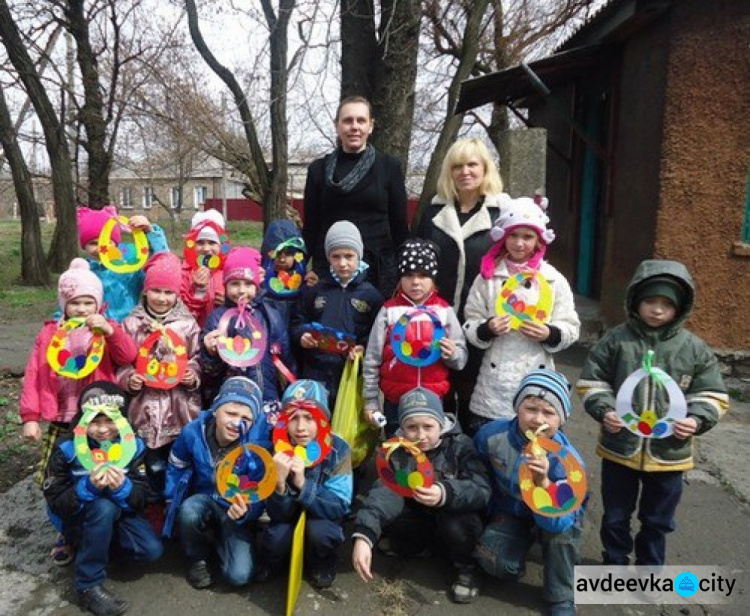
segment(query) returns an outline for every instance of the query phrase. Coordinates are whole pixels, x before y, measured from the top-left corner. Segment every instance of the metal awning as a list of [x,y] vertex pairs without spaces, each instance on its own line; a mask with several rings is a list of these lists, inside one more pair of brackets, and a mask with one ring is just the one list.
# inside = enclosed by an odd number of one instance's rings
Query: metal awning
[[528,64],[529,72],[526,66],[521,65],[462,82],[459,98],[455,112],[461,113],[491,102],[496,102],[506,105],[513,105],[520,100],[534,94],[541,94],[538,82],[534,79],[533,74],[539,77],[545,86],[552,87],[558,84],[571,81],[578,77],[583,71],[602,64],[610,55],[611,46],[602,44],[595,44],[558,53]]

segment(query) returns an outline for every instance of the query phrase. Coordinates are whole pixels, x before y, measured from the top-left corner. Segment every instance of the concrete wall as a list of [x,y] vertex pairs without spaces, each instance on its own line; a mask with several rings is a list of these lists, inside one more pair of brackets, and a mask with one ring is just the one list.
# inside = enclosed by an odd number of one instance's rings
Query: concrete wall
[[669,63],[666,78],[669,95],[665,110],[663,155],[660,171],[661,193],[657,223],[656,257],[680,260],[690,269],[697,285],[697,303],[689,327],[715,347],[750,350],[750,321],[745,314],[750,301],[750,259],[733,250],[733,242],[740,239],[746,195],[750,140],[750,0],[681,0],[670,13],[668,30],[671,34]]

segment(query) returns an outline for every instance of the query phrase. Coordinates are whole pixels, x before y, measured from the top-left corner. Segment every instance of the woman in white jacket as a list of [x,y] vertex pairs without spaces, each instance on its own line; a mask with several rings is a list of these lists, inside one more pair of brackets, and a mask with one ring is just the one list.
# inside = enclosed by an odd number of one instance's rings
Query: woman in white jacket
[[[482,425],[496,418],[515,416],[512,400],[519,383],[528,372],[541,366],[554,370],[552,354],[565,349],[578,339],[580,324],[570,286],[562,274],[543,259],[547,246],[554,238],[554,232],[547,228],[546,199],[521,197],[507,202],[490,232],[495,244],[482,259],[481,269],[472,286],[466,303],[464,329],[468,341],[477,348],[485,350],[479,375],[470,403],[471,418],[465,428],[469,434],[474,434]],[[544,285],[538,278],[547,282],[551,293],[551,306],[547,314],[531,309],[539,303]],[[505,309],[499,316],[497,310],[498,298],[506,281],[520,274],[517,288],[510,292],[506,286]]]

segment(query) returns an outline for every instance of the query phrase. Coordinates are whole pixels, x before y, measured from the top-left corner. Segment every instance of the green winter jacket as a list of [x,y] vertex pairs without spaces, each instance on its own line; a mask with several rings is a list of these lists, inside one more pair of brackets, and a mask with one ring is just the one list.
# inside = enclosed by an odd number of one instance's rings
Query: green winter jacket
[[[712,428],[728,407],[728,398],[716,357],[706,343],[683,327],[694,305],[694,284],[687,269],[679,262],[662,260],[646,260],[639,265],[627,289],[626,304],[627,321],[607,332],[591,351],[585,363],[576,387],[588,414],[601,423],[606,412],[614,410],[617,393],[628,376],[640,368],[649,350],[654,352],[652,366],[663,369],[678,385],[686,398],[688,416],[697,419],[697,436]],[[653,471],[687,470],[693,467],[692,439],[679,439],[673,436],[662,438],[643,438],[625,428],[612,434],[602,426],[597,452],[602,457],[638,470]],[[681,281],[685,290],[684,306],[671,323],[659,328],[648,327],[638,315],[635,288],[649,277],[669,275]],[[638,383],[633,394],[634,412],[638,415],[646,408],[648,377]],[[654,412],[659,418],[667,414],[669,400],[664,387],[656,386]]]

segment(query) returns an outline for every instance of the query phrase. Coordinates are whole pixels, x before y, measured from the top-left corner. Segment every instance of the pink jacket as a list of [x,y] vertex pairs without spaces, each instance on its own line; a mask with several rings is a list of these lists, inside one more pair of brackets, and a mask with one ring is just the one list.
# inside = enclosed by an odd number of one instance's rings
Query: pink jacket
[[224,288],[223,283],[223,270],[213,270],[207,286],[202,294],[198,295],[192,278],[194,270],[187,263],[183,263],[182,270],[182,277],[180,293],[180,297],[190,312],[195,318],[200,328],[203,328],[209,315],[216,307],[214,303],[217,291],[223,292]]
[[[178,301],[172,311],[162,322],[165,327],[174,331],[185,341],[188,358],[188,368],[194,371],[198,380],[192,388],[180,385],[168,390],[158,389],[145,386],[138,392],[132,392],[134,396],[129,407],[128,418],[135,431],[145,442],[148,448],[155,449],[172,442],[179,436],[183,426],[198,416],[201,409],[200,384],[201,372],[198,362],[199,340],[200,329],[196,321],[182,302]],[[148,314],[141,303],[122,322],[123,327],[139,348],[152,332],[151,325],[154,320]],[[119,386],[128,391],[128,380],[135,371],[134,364],[119,369],[117,375]]]
[[46,358],[48,347],[60,323],[56,321],[46,321],[37,337],[26,366],[20,405],[20,415],[24,423],[35,421],[51,421],[68,423],[76,413],[78,398],[83,389],[91,383],[98,380],[116,381],[115,373],[117,366],[132,363],[136,357],[137,349],[134,343],[116,321],[108,320],[114,329],[113,334],[106,338],[102,360],[93,373],[82,379],[73,379],[60,376],[53,371]]

